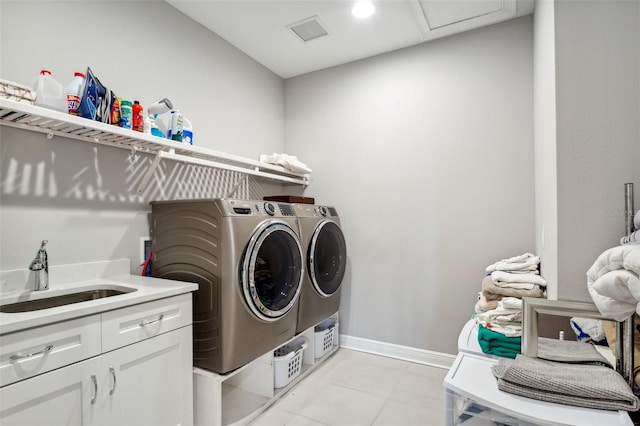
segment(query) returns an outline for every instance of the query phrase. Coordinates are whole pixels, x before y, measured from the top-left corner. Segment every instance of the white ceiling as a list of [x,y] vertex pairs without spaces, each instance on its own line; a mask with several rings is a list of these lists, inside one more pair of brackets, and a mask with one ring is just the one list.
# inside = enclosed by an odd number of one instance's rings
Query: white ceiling
[[[533,12],[534,0],[372,0],[377,10],[370,18],[356,19],[350,12],[356,0],[166,0],[169,4],[209,29],[281,77],[287,78],[422,43],[427,41],[529,14]],[[316,19],[329,35],[304,42],[288,27],[310,18]]]

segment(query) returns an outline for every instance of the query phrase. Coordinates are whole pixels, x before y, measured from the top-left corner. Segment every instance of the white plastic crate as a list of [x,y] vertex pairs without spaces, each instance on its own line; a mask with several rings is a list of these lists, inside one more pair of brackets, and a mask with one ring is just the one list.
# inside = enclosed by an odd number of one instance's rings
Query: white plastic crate
[[303,352],[308,346],[305,339],[301,338],[298,338],[279,348],[274,351],[274,388],[281,388],[287,385],[301,373],[302,367]]
[[336,320],[334,318],[330,318],[315,326],[314,331],[314,356],[316,359],[320,358],[330,351],[333,348],[334,344]]

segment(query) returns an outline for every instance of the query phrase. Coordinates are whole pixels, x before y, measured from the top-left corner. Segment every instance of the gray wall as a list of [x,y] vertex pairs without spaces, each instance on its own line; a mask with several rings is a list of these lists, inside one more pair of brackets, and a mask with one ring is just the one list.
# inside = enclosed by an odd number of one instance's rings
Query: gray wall
[[635,182],[636,199],[640,200],[640,123],[638,119],[638,99],[640,80],[640,55],[638,10],[640,1],[590,1],[586,2],[558,1],[555,7],[556,46],[558,209],[558,298],[569,300],[590,300],[586,286],[585,273],[601,252],[617,244],[624,233],[624,182]]
[[[537,248],[543,256],[543,272],[556,288],[557,299],[590,301],[586,285],[586,271],[603,251],[618,244],[624,230],[624,183],[635,183],[635,200],[640,199],[640,21],[640,1],[563,1],[541,1],[536,4],[536,34],[535,81],[536,112],[535,116],[536,166],[536,198]],[[544,226],[546,247],[542,248],[541,231]]]
[[534,250],[532,65],[533,30],[530,16],[285,81],[285,130],[287,151],[306,161],[314,171],[307,193],[319,202],[336,206],[340,214],[349,252],[350,269],[344,285],[340,333],[434,351],[456,353],[456,339],[462,325],[470,317],[486,266],[500,259]]
[[[261,153],[283,152],[284,125],[283,80],[226,42],[164,2],[125,1],[42,1],[4,1],[0,3],[0,77],[30,86],[42,68],[49,68],[60,82],[66,83],[76,71],[90,66],[103,83],[125,98],[140,100],[144,106],[167,96],[194,124],[196,145],[257,159]],[[34,255],[42,239],[49,239],[49,253],[52,265],[129,257],[132,261],[132,272],[137,272],[139,238],[148,235],[147,215],[149,200],[198,194],[225,195],[238,177],[232,175],[214,176],[169,162],[164,163],[147,190],[138,196],[137,183],[149,160],[145,155],[130,156],[128,151],[58,138],[48,141],[44,135],[2,127],[0,135],[0,269],[26,268]]]

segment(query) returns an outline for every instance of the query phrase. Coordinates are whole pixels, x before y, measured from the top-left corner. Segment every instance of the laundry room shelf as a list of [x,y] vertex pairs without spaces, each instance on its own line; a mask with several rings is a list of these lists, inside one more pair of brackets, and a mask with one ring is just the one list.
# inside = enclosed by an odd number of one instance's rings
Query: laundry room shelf
[[127,149],[134,153],[138,152],[156,156],[137,191],[142,192],[160,161],[166,159],[211,168],[235,171],[244,174],[288,184],[308,185],[308,175],[290,171],[282,167],[261,162],[230,154],[181,143],[87,119],[32,105],[0,98],[0,125],[38,132],[46,134],[48,139],[59,136],[92,143]]

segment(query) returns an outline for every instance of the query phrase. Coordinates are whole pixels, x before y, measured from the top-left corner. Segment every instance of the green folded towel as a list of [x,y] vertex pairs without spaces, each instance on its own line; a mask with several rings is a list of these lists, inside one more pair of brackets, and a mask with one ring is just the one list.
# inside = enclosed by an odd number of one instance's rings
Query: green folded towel
[[488,329],[482,325],[478,323],[478,341],[481,348],[484,353],[491,354],[503,357],[514,358],[521,352],[521,337],[508,337],[503,334]]

